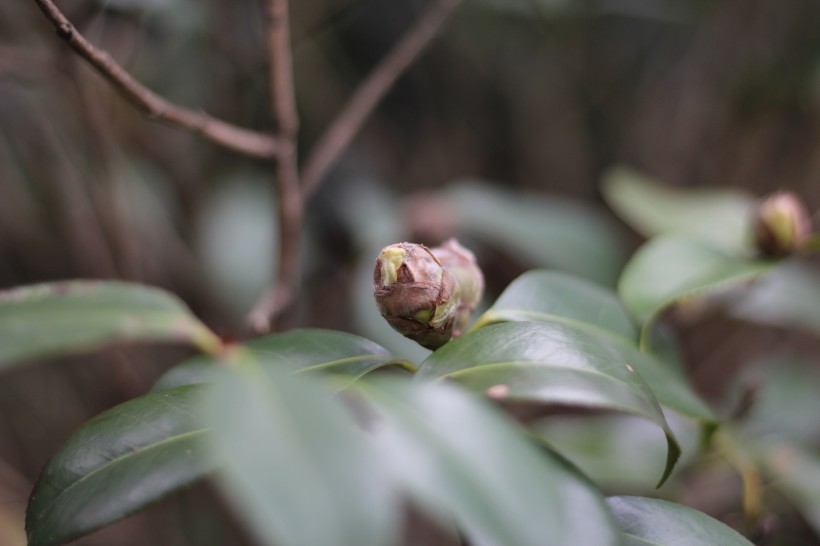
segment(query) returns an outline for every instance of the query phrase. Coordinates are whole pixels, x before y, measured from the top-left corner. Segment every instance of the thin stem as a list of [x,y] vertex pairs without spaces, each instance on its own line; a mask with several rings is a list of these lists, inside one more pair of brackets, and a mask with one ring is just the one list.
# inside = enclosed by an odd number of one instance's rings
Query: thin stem
[[288,4],[287,0],[267,0],[268,32],[268,44],[270,60],[270,75],[271,107],[277,126],[276,140],[280,144],[275,154],[276,164],[275,170],[280,242],[277,277],[273,287],[259,302],[249,316],[250,325],[258,334],[270,330],[270,321],[288,307],[297,291],[300,269],[301,231],[304,203],[300,190],[296,138],[298,130],[298,116],[295,103],[290,38]]
[[331,124],[307,159],[304,174],[300,184],[296,139],[298,123],[293,80],[288,7],[288,0],[266,0],[270,65],[271,108],[276,124],[275,135],[269,135],[238,127],[200,112],[173,104],[139,83],[106,52],[95,47],[82,36],[51,0],[34,0],[56,29],[57,35],[113,85],[120,94],[151,117],[195,132],[222,146],[250,156],[274,159],[279,218],[280,242],[277,276],[273,286],[249,314],[249,321],[255,332],[269,331],[271,319],[281,314],[293,300],[298,286],[300,270],[300,239],[305,202],[361,128],[364,122],[395,82],[430,44],[461,0],[433,0],[429,7],[357,89],[342,111]]
[[305,198],[309,197],[317,188],[330,169],[350,144],[366,120],[396,81],[432,42],[461,0],[434,0],[416,22],[394,46],[355,91],[347,103],[319,140],[306,160],[302,178],[302,191]]
[[270,158],[274,157],[279,147],[276,139],[268,135],[236,126],[198,111],[175,105],[152,91],[137,81],[106,52],[95,47],[80,33],[51,0],[34,0],[55,28],[57,35],[108,80],[121,95],[152,118],[178,126],[194,132],[224,147],[253,157]]
[[750,524],[758,524],[762,513],[762,487],[760,470],[755,462],[745,449],[739,445],[730,432],[725,427],[716,433],[715,444],[719,453],[738,473],[743,485],[743,492],[742,503],[744,516]]

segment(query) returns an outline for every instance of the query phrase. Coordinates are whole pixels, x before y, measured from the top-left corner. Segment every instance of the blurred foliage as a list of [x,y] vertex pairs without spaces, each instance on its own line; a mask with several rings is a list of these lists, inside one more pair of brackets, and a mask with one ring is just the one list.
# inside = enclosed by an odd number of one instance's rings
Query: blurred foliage
[[[466,3],[428,53],[402,78],[309,205],[302,296],[292,318],[295,325],[332,328],[365,335],[399,356],[421,363],[428,353],[394,334],[373,307],[369,274],[378,248],[403,239],[435,244],[455,234],[475,250],[488,278],[488,305],[524,270],[546,266],[613,287],[637,238],[687,227],[713,241],[737,243],[735,227],[686,216],[683,209],[708,214],[700,198],[719,186],[732,193],[731,206],[781,188],[795,190],[816,211],[820,202],[820,5],[814,0],[579,0],[483,0]],[[133,280],[166,288],[186,301],[203,321],[224,336],[244,338],[243,314],[264,289],[277,253],[269,166],[220,150],[192,135],[145,120],[57,41],[33,2],[0,2],[0,288],[77,277]],[[66,0],[60,5],[88,38],[107,50],[142,82],[173,100],[255,129],[270,129],[262,3],[179,0]],[[19,529],[26,498],[43,465],[78,425],[105,409],[146,392],[158,376],[189,352],[169,347],[125,347],[78,359],[63,357],[59,368],[38,365],[7,371],[0,380],[0,544],[23,544]],[[818,368],[817,264],[811,261],[775,271],[740,299],[729,291],[724,310],[687,303],[665,316],[678,331],[687,369],[702,393],[726,409],[735,371],[783,349],[801,353],[804,371]],[[292,2],[297,93],[302,124],[300,146],[309,149],[361,79],[425,4],[421,1],[307,0]],[[202,511],[224,511],[206,488],[185,492],[174,502],[84,539],[78,544],[245,544],[249,539],[225,517],[203,521]],[[777,448],[764,461],[792,493],[784,510],[759,538],[762,544],[817,543],[817,499],[793,477],[794,465],[816,469],[816,430],[799,448]],[[708,488],[687,473],[676,491],[693,505],[738,527],[736,495],[709,496]],[[654,193],[637,178],[621,184],[621,199],[598,185],[616,165],[627,165],[664,185]],[[783,385],[783,424],[809,414],[810,395],[798,394],[808,379]],[[780,385],[774,365],[761,368],[761,382]],[[625,207],[645,199],[644,218],[631,218]],[[567,453],[587,446],[583,437],[566,437]],[[604,208],[604,198],[635,232],[631,232]],[[597,477],[618,471],[583,467]],[[699,189],[690,202],[680,199],[691,188]]]

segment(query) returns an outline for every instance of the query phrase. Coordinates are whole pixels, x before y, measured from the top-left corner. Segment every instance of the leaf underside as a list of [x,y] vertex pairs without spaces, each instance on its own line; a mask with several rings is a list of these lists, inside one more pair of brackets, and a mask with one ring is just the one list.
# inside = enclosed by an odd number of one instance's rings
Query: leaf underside
[[26,360],[93,349],[105,344],[117,341],[134,340],[179,341],[193,343],[209,353],[219,346],[219,341],[190,311],[178,298],[157,288],[114,281],[67,281],[22,287],[0,292],[0,368]]

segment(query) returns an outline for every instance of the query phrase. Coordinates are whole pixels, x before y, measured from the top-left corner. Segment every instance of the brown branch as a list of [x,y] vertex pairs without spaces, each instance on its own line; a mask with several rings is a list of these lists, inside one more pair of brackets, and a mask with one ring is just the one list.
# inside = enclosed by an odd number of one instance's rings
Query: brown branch
[[431,43],[461,0],[433,0],[427,9],[373,70],[367,78],[355,91],[351,98],[321,137],[307,158],[302,178],[302,191],[305,198],[309,197],[317,188],[329,170],[352,141],[370,115],[395,82]]
[[58,36],[88,62],[128,100],[153,118],[191,130],[222,146],[251,156],[274,159],[279,216],[280,241],[277,277],[273,287],[259,302],[249,316],[249,322],[256,332],[269,330],[271,318],[278,316],[291,302],[298,287],[300,268],[300,242],[304,203],[361,128],[364,122],[394,83],[420,55],[436,36],[460,0],[435,0],[415,24],[399,41],[358,88],[340,113],[327,129],[308,158],[301,185],[298,167],[296,136],[298,129],[298,118],[295,104],[287,0],[267,0],[268,40],[270,63],[271,108],[276,122],[276,132],[273,136],[238,127],[200,112],[173,104],[139,83],[106,52],[96,48],[82,36],[51,0],[34,0],[54,26]]
[[277,125],[276,176],[276,191],[278,200],[279,224],[279,253],[276,279],[272,288],[258,303],[249,316],[250,325],[258,334],[270,330],[270,321],[290,305],[298,288],[301,256],[301,231],[304,203],[300,190],[296,138],[298,127],[298,118],[294,94],[288,8],[288,0],[267,0],[268,32],[268,45],[270,60],[270,80],[271,108]]
[[215,143],[232,150],[254,157],[271,158],[277,153],[279,146],[276,139],[268,135],[236,126],[198,111],[173,104],[139,83],[106,52],[98,49],[85,39],[51,0],[34,0],[55,28],[57,35],[69,44],[71,48],[89,63],[106,79],[111,83],[120,94],[151,117],[189,130],[199,134]]

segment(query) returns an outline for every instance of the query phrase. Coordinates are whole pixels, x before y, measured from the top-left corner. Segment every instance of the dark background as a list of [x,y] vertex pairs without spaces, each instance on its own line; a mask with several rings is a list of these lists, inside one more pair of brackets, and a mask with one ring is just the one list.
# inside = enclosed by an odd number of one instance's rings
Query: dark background
[[[620,242],[616,260],[601,261],[602,279],[616,279],[618,268],[641,239],[607,211],[598,189],[601,178],[614,164],[630,165],[670,185],[684,187],[737,186],[759,196],[781,188],[797,191],[815,211],[820,201],[820,4],[816,0],[468,0],[429,50],[399,81],[308,205],[303,288],[289,323],[358,332],[416,359],[423,354],[367,322],[367,276],[375,247],[405,238],[433,244],[457,234],[476,251],[487,275],[489,300],[526,268],[546,265],[525,252],[464,228],[447,196],[457,179],[480,179],[507,196],[537,194],[562,204],[567,197],[608,226]],[[0,2],[0,288],[64,278],[119,278],[161,286],[181,296],[217,333],[241,338],[248,335],[243,318],[269,280],[275,247],[271,165],[218,148],[192,134],[145,120],[58,40],[33,1]],[[263,9],[259,1],[178,0],[70,0],[58,4],[91,42],[105,49],[147,86],[176,102],[257,130],[271,129]],[[100,411],[145,392],[160,373],[189,354],[180,348],[135,346],[114,348],[89,356],[54,360],[4,372],[0,381],[0,544],[20,545],[20,515],[38,471],[74,428]],[[301,0],[292,4],[295,73],[303,152],[309,149],[361,80],[423,9],[425,2],[406,0]],[[78,544],[231,544],[244,542],[225,508],[205,484]],[[817,352],[816,342],[736,323],[719,315],[680,325],[690,370],[702,393],[720,401],[727,376],[759,353],[781,344]],[[737,483],[728,483],[717,503],[707,493],[691,495],[691,502],[730,522],[737,509]],[[790,544],[817,542],[796,515],[786,519]],[[559,236],[532,226],[532,243]]]

